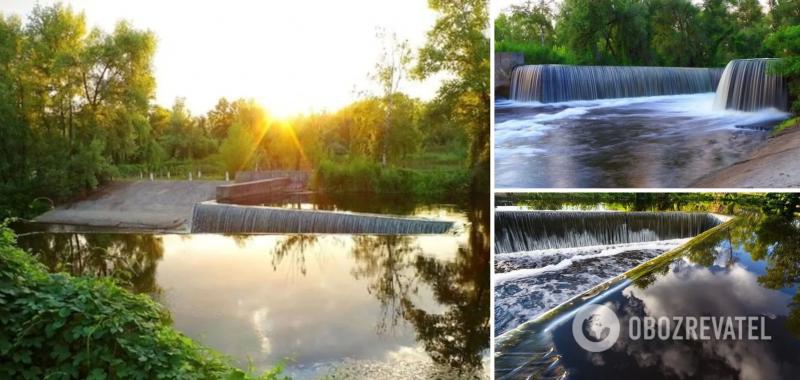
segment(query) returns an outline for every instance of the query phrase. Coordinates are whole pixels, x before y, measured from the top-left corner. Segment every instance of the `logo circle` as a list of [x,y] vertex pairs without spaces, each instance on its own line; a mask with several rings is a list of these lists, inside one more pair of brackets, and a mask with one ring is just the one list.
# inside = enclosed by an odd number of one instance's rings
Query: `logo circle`
[[[600,352],[605,351],[614,345],[618,338],[620,333],[620,323],[615,311],[604,305],[592,304],[585,306],[578,310],[573,320],[572,327],[573,336],[580,347],[591,352]],[[585,335],[588,330],[590,336]]]

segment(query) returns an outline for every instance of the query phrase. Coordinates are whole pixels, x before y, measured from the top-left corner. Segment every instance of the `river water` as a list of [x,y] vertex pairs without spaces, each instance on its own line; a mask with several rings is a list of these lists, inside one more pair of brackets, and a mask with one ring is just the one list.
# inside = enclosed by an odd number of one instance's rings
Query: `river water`
[[786,114],[774,109],[755,112],[713,111],[714,93],[580,101],[545,104],[534,102],[497,101],[495,113],[495,181],[498,188],[545,188],[549,187],[572,188],[595,187],[686,187],[702,177],[742,159],[769,135],[763,128],[786,118]]
[[[117,278],[133,291],[150,295],[170,311],[176,329],[232,358],[242,367],[268,368],[282,361],[286,366],[285,374],[297,379],[311,379],[326,376],[369,378],[484,378],[488,377],[489,319],[489,294],[488,216],[485,207],[434,205],[405,206],[398,213],[457,221],[456,229],[443,235],[284,234],[262,235],[175,234],[69,233],[33,233],[20,236],[20,245],[32,252],[51,270]],[[297,204],[293,207],[317,208],[310,204]]]

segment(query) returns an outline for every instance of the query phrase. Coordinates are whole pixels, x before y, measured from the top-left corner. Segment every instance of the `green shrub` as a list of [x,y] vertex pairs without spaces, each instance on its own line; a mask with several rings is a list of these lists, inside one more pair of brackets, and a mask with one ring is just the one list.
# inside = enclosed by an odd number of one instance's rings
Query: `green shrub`
[[796,193],[769,193],[765,195],[762,207],[763,212],[770,215],[777,215],[787,217],[793,217],[795,213],[800,212],[800,194]]
[[575,56],[564,48],[560,48],[548,46],[544,47],[537,43],[505,40],[496,42],[495,47],[495,52],[514,52],[523,53],[524,59],[526,64],[575,64],[578,60]]
[[392,194],[407,194],[431,197],[449,195],[455,193],[463,194],[468,191],[467,185],[470,177],[468,168],[460,168],[424,170],[402,168],[391,166],[383,167],[378,163],[359,158],[344,162],[323,161],[319,166],[316,172],[314,185],[318,188],[330,193],[361,192]]
[[[89,277],[74,277],[63,273],[51,274],[39,263],[15,245],[15,236],[4,224],[0,224],[0,327],[0,378],[33,379],[245,379],[256,377],[233,367],[225,357],[196,343],[171,327],[169,315],[161,306],[145,295],[135,295],[114,284],[112,280]],[[263,374],[259,378],[272,379],[279,378],[280,366],[271,371]]]

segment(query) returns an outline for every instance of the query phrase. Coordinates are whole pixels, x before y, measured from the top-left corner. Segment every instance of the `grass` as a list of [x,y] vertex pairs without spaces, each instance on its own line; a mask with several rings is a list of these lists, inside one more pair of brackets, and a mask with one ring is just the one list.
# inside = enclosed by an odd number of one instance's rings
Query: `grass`
[[418,169],[388,165],[384,167],[376,162],[361,158],[353,158],[346,161],[325,161],[320,164],[315,173],[314,187],[329,193],[361,192],[387,194],[405,194],[429,197],[443,196],[455,193],[467,193],[469,181],[469,169],[462,165],[430,166],[423,169]]
[[465,160],[466,152],[457,149],[451,150],[444,148],[437,148],[428,150],[415,154],[403,163],[403,167],[408,169],[423,170],[463,170]]
[[775,136],[784,131],[788,129],[800,126],[800,117],[796,117],[789,119],[780,124],[772,130],[771,135]]

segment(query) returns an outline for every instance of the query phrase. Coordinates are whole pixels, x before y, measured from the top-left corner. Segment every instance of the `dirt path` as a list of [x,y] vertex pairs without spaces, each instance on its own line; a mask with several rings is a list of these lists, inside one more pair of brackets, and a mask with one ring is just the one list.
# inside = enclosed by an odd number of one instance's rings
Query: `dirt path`
[[37,222],[66,224],[97,227],[114,227],[126,229],[162,231],[188,232],[188,222],[191,218],[192,208],[194,203],[214,199],[216,186],[225,183],[224,181],[127,181],[123,182],[112,182],[98,189],[85,199],[69,204],[60,206],[35,218]]
[[746,159],[698,180],[690,187],[703,188],[777,188],[800,187],[800,127],[795,127],[784,131],[769,139],[759,147]]

